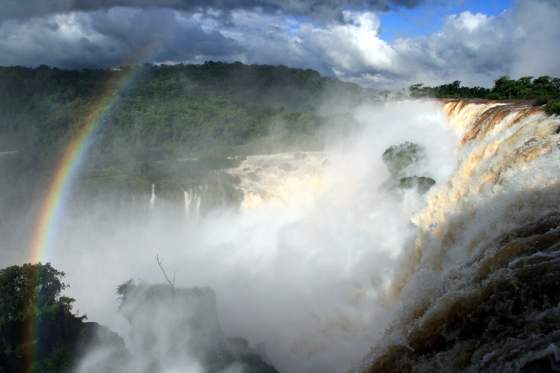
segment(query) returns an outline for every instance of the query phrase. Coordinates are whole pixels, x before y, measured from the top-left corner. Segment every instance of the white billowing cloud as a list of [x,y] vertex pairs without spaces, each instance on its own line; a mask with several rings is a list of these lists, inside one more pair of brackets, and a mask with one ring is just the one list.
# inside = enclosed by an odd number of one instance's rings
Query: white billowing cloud
[[516,77],[527,75],[539,76],[545,74],[560,76],[560,64],[556,63],[560,50],[560,31],[557,20],[560,16],[560,3],[543,0],[532,1],[522,0],[513,8],[493,17],[478,13],[464,12],[460,14],[448,16],[443,29],[439,32],[423,38],[410,38],[398,40],[392,45],[399,56],[404,77],[403,81],[416,81],[428,83],[441,83],[459,79],[468,85],[489,85],[495,79],[502,75],[510,75]]
[[463,30],[467,32],[472,32],[488,23],[491,18],[481,13],[473,14],[469,12],[464,12],[458,15],[452,15],[448,17],[448,22],[452,25],[459,30]]
[[392,70],[395,57],[394,51],[389,45],[379,38],[380,20],[374,13],[355,13],[345,12],[344,16],[348,22],[344,24],[336,24],[323,28],[306,25],[302,30],[302,45],[311,46],[327,59],[336,71],[348,73],[364,71],[372,67],[377,69]]
[[295,27],[281,16],[261,14],[244,11],[235,13],[227,33],[245,47],[242,53],[244,61],[263,63],[281,63],[298,67],[309,67],[339,78],[373,86],[404,86],[418,82],[437,84],[458,80],[467,85],[489,85],[502,74],[517,77],[524,75],[560,75],[560,64],[556,63],[560,50],[560,29],[556,21],[560,16],[560,3],[544,0],[531,1],[521,0],[514,8],[493,16],[468,11],[448,16],[441,30],[426,37],[404,38],[388,43],[380,37],[381,20],[376,14],[369,12],[343,12],[343,22],[321,23],[298,21]]
[[560,76],[560,64],[557,57],[560,56],[560,27],[559,23],[560,15],[560,2],[553,0],[548,2],[544,1],[522,1],[513,16],[513,21],[518,27],[514,32],[519,34],[520,43],[516,47],[514,53],[513,62],[510,73],[515,76],[524,75],[539,75],[546,74],[556,76]]
[[497,17],[491,17],[481,14],[474,14],[467,11],[458,15],[448,16],[443,29],[439,32],[423,38],[410,38],[397,40],[393,45],[400,59],[402,71],[406,80],[417,80],[429,83],[440,83],[452,80],[461,80],[468,84],[486,84],[492,79],[509,72],[508,62],[512,60],[512,45],[516,36],[511,33],[513,29],[508,11]]
[[309,21],[305,22],[284,19],[281,15],[270,15],[244,11],[232,12],[230,24],[221,32],[227,37],[235,40],[244,47],[240,59],[244,62],[278,64],[316,69],[325,74],[348,80],[354,80],[354,77],[364,74],[374,75],[381,71],[389,75],[397,74],[394,61],[397,57],[393,48],[379,37],[380,19],[376,14],[369,12],[353,12],[347,11],[343,13],[343,22],[334,22],[318,24]]
[[343,10],[340,18],[319,20],[305,16],[291,16],[284,12],[250,8],[185,11],[166,8],[114,8],[89,12],[80,11],[0,23],[0,65],[37,65],[42,63],[65,67],[107,67],[134,61],[140,50],[150,47],[149,62],[202,62],[206,60],[239,61],[250,63],[282,64],[294,67],[313,68],[324,74],[359,83],[380,87],[405,86],[414,83],[439,84],[459,79],[466,85],[489,85],[501,75],[560,75],[557,57],[560,53],[560,29],[557,22],[560,17],[560,3],[549,0],[520,0],[513,8],[493,16],[468,11],[448,16],[441,30],[428,36],[403,38],[388,43],[380,37],[381,18],[371,11]]

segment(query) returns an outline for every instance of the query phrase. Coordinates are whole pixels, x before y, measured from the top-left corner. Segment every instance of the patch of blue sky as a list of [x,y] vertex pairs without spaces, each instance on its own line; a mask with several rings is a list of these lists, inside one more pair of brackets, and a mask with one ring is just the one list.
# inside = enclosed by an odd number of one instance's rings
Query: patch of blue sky
[[439,0],[428,0],[423,4],[412,9],[402,8],[379,14],[381,19],[381,31],[380,35],[382,39],[389,42],[399,38],[425,36],[441,30],[445,22],[446,17],[453,14],[457,14],[467,11],[474,13],[482,13],[490,16],[494,16],[498,15],[504,11],[513,7],[515,0],[453,0],[449,1]]
[[289,33],[294,34],[298,33],[300,29],[302,24],[306,23],[311,21],[307,18],[309,17],[301,16],[296,16],[290,15],[286,17],[287,28]]

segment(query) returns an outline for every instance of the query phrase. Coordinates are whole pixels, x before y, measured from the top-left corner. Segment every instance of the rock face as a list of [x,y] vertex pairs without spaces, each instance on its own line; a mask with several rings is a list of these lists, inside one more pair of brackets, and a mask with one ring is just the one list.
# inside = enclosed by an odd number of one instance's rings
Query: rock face
[[37,320],[36,340],[28,344],[18,339],[18,334],[24,334],[20,331],[25,329],[26,325],[10,325],[2,332],[11,331],[11,340],[9,345],[3,344],[3,351],[0,351],[0,373],[33,371],[65,373],[63,372],[72,372],[82,357],[86,355],[91,347],[102,344],[110,351],[107,357],[112,359],[125,358],[128,353],[122,338],[105,327],[94,322],[85,322],[80,318],[71,315],[65,316],[57,315],[57,317],[41,318]]
[[418,145],[410,142],[406,142],[401,144],[392,146],[385,150],[382,157],[389,171],[393,177],[402,176],[407,169],[425,157],[423,148]]
[[426,193],[436,182],[431,178],[422,176],[412,176],[410,177],[404,177],[399,180],[399,189],[409,189],[416,188],[420,194]]
[[196,365],[206,372],[218,372],[233,366],[241,368],[245,372],[277,372],[274,368],[263,360],[257,353],[250,348],[248,342],[241,338],[227,339],[222,330],[218,318],[215,292],[209,288],[175,288],[168,285],[135,285],[129,282],[118,289],[122,297],[121,311],[131,325],[130,337],[133,353],[133,359],[142,361],[143,368],[147,371],[162,371]]
[[107,356],[113,360],[129,358],[129,353],[126,348],[124,341],[119,335],[108,328],[95,322],[83,322],[81,325],[81,329],[74,343],[75,349],[74,355],[76,359],[80,359],[88,353],[90,349],[96,346],[103,345],[109,352]]
[[[389,345],[379,351],[374,361],[365,371],[372,373],[381,372],[525,372],[560,372],[560,294],[559,290],[560,280],[560,215],[555,214],[526,225],[498,238],[495,242],[497,254],[477,267],[470,286],[455,290],[453,296],[444,297],[437,302],[437,310],[425,311],[418,322],[410,322],[405,344]],[[448,282],[456,281],[451,274]]]

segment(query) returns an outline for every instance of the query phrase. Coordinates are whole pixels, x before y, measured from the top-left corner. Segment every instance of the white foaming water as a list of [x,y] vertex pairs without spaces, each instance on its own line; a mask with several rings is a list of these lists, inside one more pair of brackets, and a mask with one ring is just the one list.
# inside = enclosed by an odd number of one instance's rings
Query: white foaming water
[[[115,225],[113,234],[102,234],[84,244],[83,238],[91,225],[80,221],[71,227],[61,261],[54,264],[67,272],[80,306],[95,320],[101,320],[126,336],[126,325],[115,313],[116,303],[100,303],[99,299],[111,299],[115,286],[131,277],[153,282],[162,280],[152,257],[157,253],[165,259],[169,271],[176,271],[179,286],[211,285],[217,292],[220,319],[227,335],[247,337],[253,345],[264,342],[272,363],[285,372],[340,371],[360,360],[372,345],[379,343],[366,363],[384,354],[388,346],[411,346],[409,338],[436,324],[458,300],[475,296],[480,286],[475,279],[505,257],[495,242],[506,233],[557,211],[560,204],[558,163],[559,118],[546,116],[539,108],[501,103],[471,103],[458,101],[443,105],[415,102],[392,103],[380,108],[361,108],[355,115],[365,125],[362,133],[325,152],[282,154],[250,157],[228,173],[239,178],[243,198],[240,212],[216,211],[185,226],[183,221],[171,222],[154,214],[149,221]],[[380,157],[387,147],[407,141],[425,146],[428,158],[415,169],[416,174],[435,178],[437,186],[423,198],[412,191],[392,193],[380,188],[389,175]],[[91,278],[98,278],[98,270],[90,263],[103,263],[104,276],[91,291]],[[195,197],[185,196],[185,208],[190,210]],[[381,341],[383,332],[391,319],[391,328]],[[494,280],[508,274],[496,272]]]
[[[468,305],[483,301],[484,287],[502,281],[509,282],[514,270],[499,270],[510,261],[514,264],[518,255],[543,255],[533,246],[538,245],[538,239],[532,246],[521,240],[508,246],[503,243],[509,233],[535,222],[544,226],[550,215],[559,213],[560,191],[560,174],[557,166],[560,162],[559,137],[560,118],[545,115],[541,109],[520,104],[476,103],[460,101],[446,103],[444,109],[450,118],[450,124],[460,132],[458,162],[451,177],[431,194],[427,205],[411,219],[417,227],[415,237],[407,246],[397,275],[392,281],[392,297],[398,300],[398,311],[389,331],[368,359],[366,365],[384,360],[406,364],[404,351],[412,351],[446,328],[445,319],[456,317],[457,305],[462,304],[463,312],[469,312]],[[523,362],[515,359],[521,350],[525,359],[533,354],[537,358],[542,351],[531,352],[527,343],[520,339],[519,345],[506,348],[487,361],[504,361],[515,366]],[[460,347],[432,358],[436,367],[443,361],[452,362],[458,359]],[[422,363],[418,357],[409,357],[409,363],[416,367],[426,363],[423,369],[434,369],[426,355]],[[478,341],[481,351],[488,354],[493,353],[491,345],[497,341]],[[453,335],[459,331],[448,331],[446,346],[452,350],[455,342]],[[388,368],[372,365],[374,373]],[[479,371],[484,366],[472,366],[473,371]],[[486,367],[491,371],[505,367],[498,364],[498,368]],[[537,347],[541,342],[535,337],[534,343]],[[546,338],[543,334],[543,344],[548,345]],[[488,276],[486,283],[480,282]],[[501,299],[504,304],[509,300]],[[464,354],[473,353],[465,350]]]
[[[436,232],[448,228],[446,223],[452,214],[461,214],[466,215],[496,197],[513,193],[546,188],[559,182],[560,176],[556,169],[555,164],[558,154],[558,146],[559,138],[556,132],[560,123],[560,119],[547,116],[540,110],[526,106],[501,106],[504,110],[491,111],[499,105],[491,104],[464,104],[460,102],[447,104],[445,109],[449,114],[451,123],[458,121],[457,117],[468,124],[462,132],[462,147],[458,164],[446,187],[441,189],[431,198],[427,207],[413,219],[421,229],[435,231],[429,228],[437,226]],[[461,104],[465,107],[457,109]]]
[[189,219],[196,219],[200,216],[201,198],[200,194],[195,189],[183,190],[184,195],[184,199],[185,217]]
[[272,208],[301,210],[312,206],[317,198],[322,194],[327,186],[324,174],[329,161],[327,154],[320,152],[298,152],[269,155],[249,156],[238,167],[228,170],[228,173],[239,178],[240,182],[239,188],[244,195],[240,206],[242,211],[252,210],[264,208]]
[[152,183],[151,188],[151,194],[150,198],[149,203],[150,208],[153,208],[155,205],[156,194],[155,193],[155,184]]
[[[341,371],[359,361],[381,336],[393,310],[386,296],[404,247],[416,230],[410,219],[440,187],[422,197],[415,191],[389,191],[381,187],[389,176],[381,155],[389,146],[411,141],[426,147],[426,158],[415,170],[418,175],[433,177],[439,185],[444,185],[453,170],[457,137],[454,130],[449,127],[439,104],[410,101],[360,108],[354,116],[365,128],[354,136],[340,140],[338,145],[325,151],[249,157],[229,173],[239,177],[243,199],[240,212],[216,211],[186,224],[183,220],[170,221],[153,212],[149,219],[131,217],[129,221],[98,226],[100,234],[84,242],[93,213],[69,225],[55,266],[67,272],[72,294],[78,301],[79,309],[87,312],[91,319],[108,325],[126,337],[126,322],[117,314],[115,287],[130,278],[151,282],[163,281],[153,256],[162,257],[169,272],[177,272],[177,286],[211,286],[217,293],[219,318],[227,335],[247,337],[252,345],[263,342],[272,363],[281,371],[293,372]],[[185,210],[190,216],[200,203],[194,196],[185,192]],[[155,186],[152,187],[151,207],[155,198]]]

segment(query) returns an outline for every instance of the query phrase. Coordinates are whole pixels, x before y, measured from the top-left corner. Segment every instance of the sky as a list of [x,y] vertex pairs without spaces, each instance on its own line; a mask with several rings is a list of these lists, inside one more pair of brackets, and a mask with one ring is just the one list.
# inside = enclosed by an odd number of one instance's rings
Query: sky
[[458,14],[463,12],[480,13],[490,16],[496,16],[513,6],[513,0],[458,0],[454,1],[441,1],[437,2],[433,1],[420,3],[418,7],[400,9],[395,11],[384,12],[380,14],[382,25],[380,36],[383,39],[390,42],[400,37],[414,37],[427,36],[440,30],[444,25],[446,16],[453,14]]
[[0,0],[0,65],[36,66],[44,64],[61,68],[105,68],[134,63],[201,63],[208,60],[280,65],[315,69],[325,75],[371,87],[396,88],[416,83],[437,84],[459,80],[465,85],[491,86],[493,81],[504,74],[512,77],[548,75],[560,76],[560,0],[300,0]]

